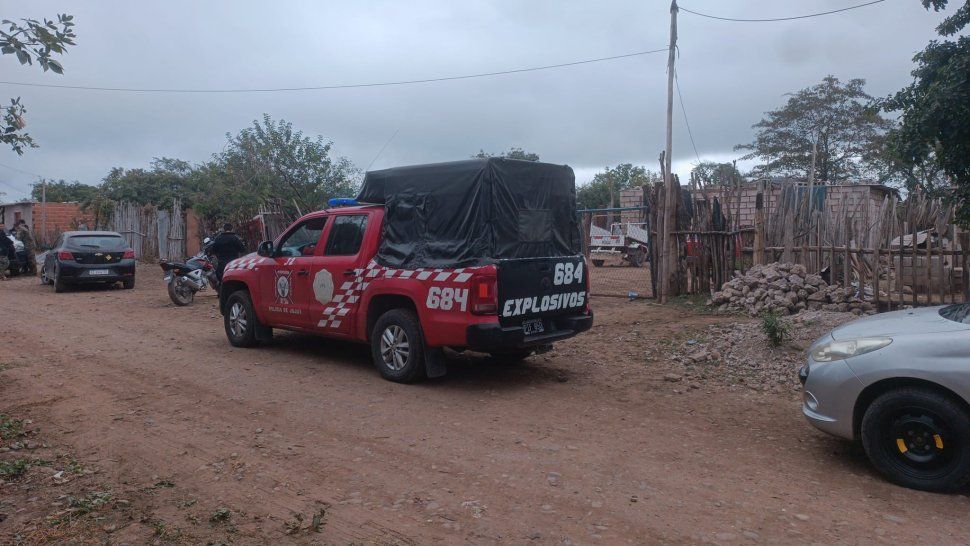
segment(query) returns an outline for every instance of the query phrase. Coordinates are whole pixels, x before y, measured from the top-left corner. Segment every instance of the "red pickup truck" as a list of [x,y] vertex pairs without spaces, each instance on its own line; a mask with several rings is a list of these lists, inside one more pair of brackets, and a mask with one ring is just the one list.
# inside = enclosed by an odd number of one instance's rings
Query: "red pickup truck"
[[367,173],[358,201],[373,203],[335,207],[303,216],[273,242],[263,242],[257,252],[228,263],[219,297],[228,341],[235,346],[249,347],[272,338],[272,328],[301,331],[370,344],[375,366],[385,378],[403,383],[444,374],[443,347],[484,352],[503,358],[524,358],[536,351],[547,350],[552,342],[570,337],[591,328],[593,315],[589,308],[587,267],[580,249],[573,174],[569,167],[511,160],[488,159],[400,168]]

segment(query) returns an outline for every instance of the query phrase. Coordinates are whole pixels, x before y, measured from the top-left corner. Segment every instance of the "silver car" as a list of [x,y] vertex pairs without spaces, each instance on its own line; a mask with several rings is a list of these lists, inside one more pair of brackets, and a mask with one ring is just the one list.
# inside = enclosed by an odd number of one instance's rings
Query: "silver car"
[[970,483],[970,303],[949,306],[906,310],[875,315],[843,325],[810,346],[808,361],[799,373],[803,386],[803,412],[811,424],[823,431],[840,437],[860,441],[873,465],[891,480],[904,486],[933,491],[952,491]]

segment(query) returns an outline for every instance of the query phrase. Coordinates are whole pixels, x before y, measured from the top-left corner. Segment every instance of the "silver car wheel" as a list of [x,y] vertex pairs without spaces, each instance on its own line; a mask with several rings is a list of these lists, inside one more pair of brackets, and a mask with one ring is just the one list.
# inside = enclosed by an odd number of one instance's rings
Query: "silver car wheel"
[[230,329],[233,335],[238,338],[244,336],[247,330],[248,324],[248,316],[245,308],[240,302],[236,302],[231,306],[229,317]]
[[408,337],[404,329],[397,325],[390,325],[383,332],[381,336],[380,349],[382,359],[384,364],[393,371],[400,371],[406,366],[410,358],[410,347]]

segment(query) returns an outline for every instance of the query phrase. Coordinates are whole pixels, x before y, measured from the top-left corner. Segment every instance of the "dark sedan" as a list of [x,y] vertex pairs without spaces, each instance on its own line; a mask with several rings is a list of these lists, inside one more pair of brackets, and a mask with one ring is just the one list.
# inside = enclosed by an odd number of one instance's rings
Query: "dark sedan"
[[135,254],[124,238],[117,232],[75,231],[63,233],[57,240],[51,250],[47,252],[41,270],[41,279],[43,283],[54,285],[56,292],[63,292],[68,286],[84,284],[108,284],[121,282],[127,290],[135,287]]

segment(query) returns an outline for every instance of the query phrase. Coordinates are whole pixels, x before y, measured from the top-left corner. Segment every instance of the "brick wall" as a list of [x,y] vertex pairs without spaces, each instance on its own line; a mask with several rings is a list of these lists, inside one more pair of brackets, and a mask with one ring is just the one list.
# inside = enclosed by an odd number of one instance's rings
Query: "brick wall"
[[[86,223],[89,229],[93,228],[93,220],[91,216],[82,212],[78,203],[46,203],[46,227],[48,239],[48,243],[52,243],[59,234],[65,231],[77,230],[80,225]],[[33,212],[33,230],[39,242],[43,241],[42,225],[44,216],[42,204],[35,204]]]
[[[824,204],[831,213],[841,213],[843,205],[848,206],[850,213],[854,213],[858,208],[860,214],[865,214],[863,208],[858,205],[868,199],[871,214],[875,214],[876,209],[881,205],[886,193],[881,187],[866,185],[843,185],[839,186],[827,186]],[[740,202],[740,226],[745,227],[750,227],[754,225],[756,202],[757,188],[753,186],[742,187]],[[733,217],[738,213],[737,190],[732,188],[711,188],[705,193],[712,198],[718,198],[723,207],[730,205],[729,215]],[[783,189],[778,185],[773,185],[766,189],[764,193],[766,216],[772,213],[780,200]],[[694,193],[696,199],[703,194],[699,191]]]

